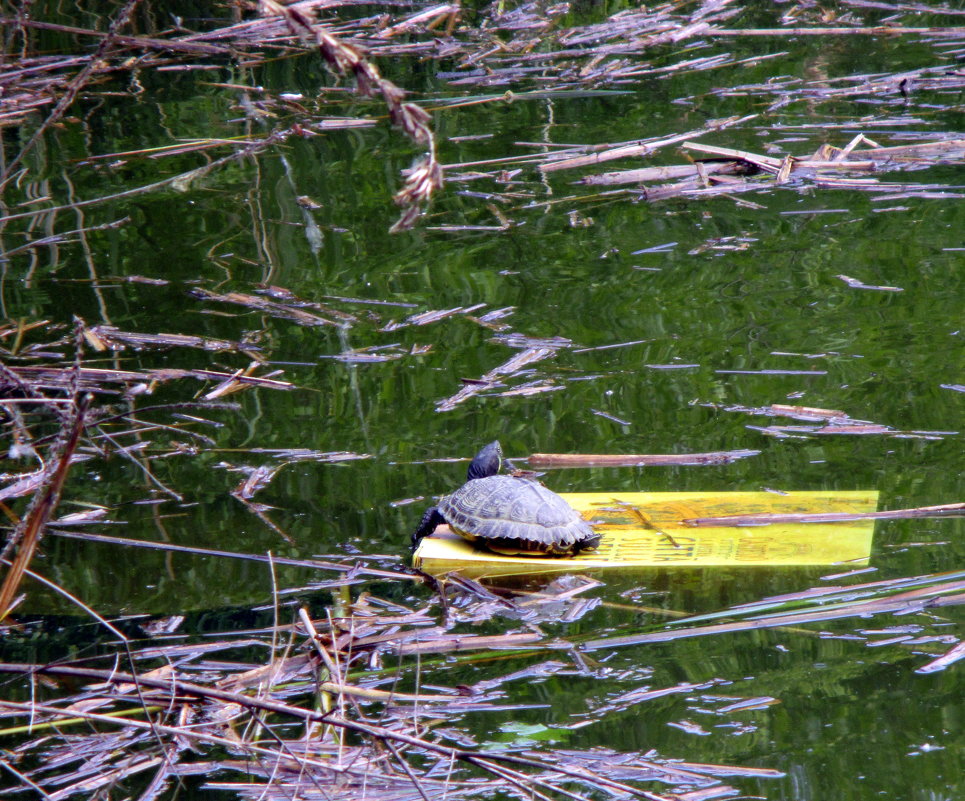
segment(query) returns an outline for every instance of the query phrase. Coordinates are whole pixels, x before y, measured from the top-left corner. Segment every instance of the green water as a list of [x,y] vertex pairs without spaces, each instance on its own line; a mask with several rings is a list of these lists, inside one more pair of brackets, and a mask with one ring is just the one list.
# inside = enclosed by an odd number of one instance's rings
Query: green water
[[[798,182],[752,194],[653,203],[627,197],[504,211],[515,225],[503,231],[432,231],[433,226],[498,225],[484,200],[460,192],[522,191],[539,200],[576,193],[576,173],[554,174],[545,185],[526,167],[513,187],[490,180],[449,184],[414,232],[389,235],[397,211],[389,200],[418,149],[384,124],[300,139],[215,171],[180,192],[164,189],[112,203],[5,222],[0,242],[6,252],[30,239],[130,218],[124,225],[15,255],[1,265],[0,302],[6,319],[109,324],[127,331],[189,334],[256,343],[266,364],[296,388],[229,395],[238,409],[189,411],[217,424],[196,426],[215,446],[151,463],[156,479],[184,498],[178,503],[123,458],[77,465],[61,502],[66,512],[101,503],[120,524],[97,527],[102,534],[283,557],[384,553],[386,566],[406,561],[408,536],[431,498],[459,484],[465,465],[434,460],[467,456],[497,437],[511,457],[535,452],[676,453],[759,448],[761,455],[726,466],[555,470],[545,480],[558,491],[876,489],[883,509],[962,502],[963,307],[961,164],[890,174],[880,179],[941,185],[949,196],[882,199],[865,191],[820,189]],[[477,737],[512,741],[516,723],[549,728],[562,748],[617,747],[682,759],[779,769],[786,778],[736,784],[750,795],[789,799],[952,799],[962,797],[962,670],[914,674],[934,650],[817,635],[915,624],[922,635],[955,633],[960,611],[947,607],[917,614],[622,648],[602,655],[603,677],[556,676],[509,685],[508,698],[540,708],[469,720]],[[813,40],[746,39],[726,48],[738,57],[787,51],[755,66],[639,80],[607,95],[523,99],[433,113],[444,165],[529,153],[515,142],[615,142],[692,130],[711,118],[762,112],[772,97],[715,94],[716,88],[765,82],[770,75],[845,76],[856,70],[896,72],[952,62],[936,48],[908,37],[877,41],[845,36],[826,47]],[[190,139],[263,134],[268,128],[246,125],[226,81],[309,95],[332,80],[312,56],[257,67],[139,75],[144,92],[130,95],[126,77],[95,87],[24,161],[29,173],[5,192],[6,213],[39,196],[56,206],[141,186],[201,165],[200,156],[88,158]],[[246,610],[269,601],[272,577],[263,565],[47,537],[35,567],[105,615],[187,613],[186,632],[249,626]],[[766,154],[808,155],[825,142],[842,148],[861,131],[883,146],[962,135],[962,95],[923,91],[906,101],[898,93],[812,104],[800,101],[699,141]],[[699,613],[811,587],[830,569],[656,570],[610,576],[592,594],[605,600]],[[517,353],[492,330],[460,314],[424,327],[379,330],[411,313],[477,305],[514,308],[505,333],[573,342],[506,385],[551,382],[562,389],[529,396],[482,394],[444,413],[436,405]],[[962,568],[961,519],[878,522],[870,572],[850,580],[858,583]],[[97,630],[63,599],[32,584],[22,614],[44,621],[46,635],[19,646],[11,659],[53,659],[86,651]],[[306,327],[240,306],[202,301],[189,290],[254,293],[263,282],[358,316],[346,327]],[[728,409],[778,403],[835,409],[908,435],[770,437],[755,428],[795,422]],[[288,464],[258,496],[285,540],[228,494],[244,479],[236,468],[274,463],[252,448],[304,448],[365,454],[357,462]],[[85,355],[87,366],[135,369],[178,367],[235,371],[249,364],[242,354],[149,349]],[[581,729],[562,728],[642,683],[659,687],[716,679],[723,684],[610,712]],[[575,624],[547,626],[560,635],[594,637],[660,621],[631,609],[602,606]],[[383,63],[392,80],[431,99],[460,96],[426,64]],[[781,702],[756,711],[714,715],[714,696],[772,696]],[[189,402],[202,385],[188,380],[163,386],[138,404]],[[433,680],[452,685],[480,681],[491,667],[441,664]],[[382,347],[401,358],[375,363],[344,363],[331,358],[352,348]],[[383,112],[375,101],[350,100],[324,113],[375,116]],[[8,161],[33,129],[34,120],[3,131]],[[650,161],[604,165],[603,170],[685,162],[669,147]],[[302,587],[313,579],[305,569],[277,569],[281,587]],[[420,604],[429,590],[383,585],[377,591]],[[322,204],[311,213],[322,239],[309,237],[298,195]],[[62,35],[44,34],[37,41],[72,51],[79,45]],[[899,292],[849,287],[840,274]],[[322,609],[329,596],[305,591],[300,597]],[[331,300],[332,296],[407,304],[390,306]],[[156,445],[200,441],[159,433]],[[666,724],[699,723],[702,736]],[[164,280],[162,285],[125,281],[132,276]],[[591,225],[570,225],[574,207]],[[69,339],[55,349],[72,356]]]

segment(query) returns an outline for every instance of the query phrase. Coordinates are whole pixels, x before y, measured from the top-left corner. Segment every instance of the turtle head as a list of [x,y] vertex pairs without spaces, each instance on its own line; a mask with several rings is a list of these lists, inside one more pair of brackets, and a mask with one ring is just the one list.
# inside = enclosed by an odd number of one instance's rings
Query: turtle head
[[471,480],[493,476],[498,474],[504,462],[502,451],[499,441],[494,441],[489,444],[479,451],[468,468],[467,480]]

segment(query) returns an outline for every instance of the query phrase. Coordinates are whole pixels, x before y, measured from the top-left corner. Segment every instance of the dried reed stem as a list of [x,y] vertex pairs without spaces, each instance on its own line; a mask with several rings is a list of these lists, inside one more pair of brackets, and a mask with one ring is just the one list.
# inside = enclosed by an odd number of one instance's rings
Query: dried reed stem
[[64,428],[63,443],[55,466],[42,486],[35,494],[26,515],[14,531],[4,551],[19,547],[0,589],[0,622],[9,614],[15,594],[37,547],[45,526],[57,505],[69,468],[72,456],[76,450],[81,435],[85,427],[85,415],[93,397],[88,393],[75,401],[72,417]]
[[395,232],[411,229],[423,212],[433,193],[443,185],[443,170],[437,159],[435,141],[429,125],[431,118],[428,112],[416,104],[404,101],[405,91],[381,75],[376,66],[369,61],[358,47],[345,43],[318,24],[314,24],[295,6],[284,6],[274,0],[261,0],[260,11],[264,16],[283,16],[293,33],[303,38],[314,41],[323,59],[337,75],[354,75],[357,93],[364,97],[381,95],[388,108],[390,120],[415,142],[429,147],[427,153],[409,170],[404,184],[394,197],[395,203],[403,208],[402,214],[390,230]]

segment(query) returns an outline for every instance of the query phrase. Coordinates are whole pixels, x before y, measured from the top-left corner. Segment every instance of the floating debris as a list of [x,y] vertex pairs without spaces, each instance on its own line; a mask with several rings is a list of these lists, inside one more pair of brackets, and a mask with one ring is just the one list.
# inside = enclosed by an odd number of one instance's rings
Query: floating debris
[[595,415],[611,421],[619,425],[626,426],[632,425],[631,421],[624,420],[613,415],[596,409],[590,408],[590,412]]
[[834,420],[823,426],[748,426],[749,429],[777,438],[785,438],[789,437],[806,438],[812,435],[821,436],[837,435],[862,436],[884,435],[896,438],[938,440],[959,433],[954,431],[900,431],[884,425],[847,420]]
[[864,283],[859,280],[842,274],[835,277],[845,282],[848,286],[853,288],[871,290],[893,292],[903,292],[903,288],[898,287],[875,285],[871,285]]
[[[290,792],[309,769],[313,786],[334,798],[354,798],[375,788],[396,798],[443,793],[447,799],[476,799],[481,788],[489,795],[525,789],[540,796],[581,786],[605,798],[645,793],[640,783],[688,789],[699,787],[704,795],[733,795],[739,791],[721,782],[724,777],[761,779],[782,777],[781,771],[726,765],[700,765],[610,749],[537,751],[535,740],[525,751],[490,748],[458,734],[457,720],[478,712],[526,709],[523,705],[497,702],[505,684],[579,671],[561,661],[544,661],[464,687],[421,687],[417,693],[398,689],[399,671],[415,676],[425,655],[451,653],[485,649],[481,657],[546,649],[545,637],[536,631],[495,635],[455,635],[438,626],[428,608],[414,609],[366,593],[322,620],[312,620],[305,609],[299,609],[299,624],[289,629],[306,647],[292,656],[276,656],[272,644],[275,628],[231,636],[210,633],[205,643],[169,642],[128,649],[130,666],[163,659],[163,668],[137,673],[121,670],[108,658],[55,665],[2,663],[0,672],[60,684],[88,683],[76,693],[63,691],[54,702],[0,700],[5,719],[24,718],[24,727],[7,729],[32,736],[18,747],[21,754],[44,754],[39,767],[25,763],[19,776],[49,794],[73,788],[79,793],[151,769],[159,791],[184,775],[205,774],[208,787],[223,787],[246,797],[275,797]],[[602,719],[608,711],[718,683],[631,690],[600,706],[571,728]],[[529,596],[522,604],[560,603],[598,584],[562,579],[557,589]],[[154,636],[180,639],[181,615],[141,621],[140,627]],[[463,582],[463,600],[482,609],[501,599],[473,582]],[[272,725],[273,737],[225,736],[225,726],[242,733],[254,721]],[[428,713],[450,726],[448,737],[429,737],[421,722]],[[231,654],[264,650],[265,664],[252,666],[248,659],[235,661]],[[379,670],[382,653],[400,661],[392,670]],[[371,706],[382,711],[378,724],[366,712]],[[244,786],[227,780],[236,772],[244,775]],[[157,707],[146,720],[144,704]],[[179,699],[178,705],[167,704],[173,691]],[[386,750],[397,754],[396,760],[384,760]]]
[[197,348],[209,351],[222,351],[253,352],[261,349],[253,344],[178,334],[151,334],[122,331],[113,326],[100,325],[85,329],[84,335],[87,342],[97,350],[120,350],[129,345],[136,348],[155,347],[186,347]]
[[481,303],[466,307],[457,307],[444,310],[428,311],[413,315],[400,323],[390,322],[380,330],[384,332],[389,332],[410,326],[422,326],[443,320],[458,314],[464,315],[485,307],[486,303]]
[[295,302],[280,302],[256,295],[238,292],[232,292],[223,294],[200,288],[192,288],[189,293],[203,300],[239,305],[255,311],[264,312],[276,317],[307,326],[340,326],[355,321],[355,316],[342,313],[335,314],[339,319],[331,319],[304,310]]
[[587,467],[626,467],[680,465],[714,465],[729,464],[740,459],[758,456],[762,451],[745,449],[729,451],[704,453],[647,455],[643,454],[560,454],[538,453],[531,454],[526,460],[529,466],[537,469]]
[[[450,411],[467,400],[483,392],[498,385],[501,378],[519,375],[524,368],[533,363],[554,357],[558,349],[567,347],[571,344],[569,340],[558,338],[543,340],[528,338],[520,335],[498,336],[496,341],[515,347],[526,348],[502,364],[490,370],[479,379],[462,379],[465,386],[453,395],[436,404],[436,411],[441,412]],[[547,391],[554,391],[565,388],[554,384],[545,384],[532,385],[540,387],[531,391],[524,390],[513,394],[524,395]]]

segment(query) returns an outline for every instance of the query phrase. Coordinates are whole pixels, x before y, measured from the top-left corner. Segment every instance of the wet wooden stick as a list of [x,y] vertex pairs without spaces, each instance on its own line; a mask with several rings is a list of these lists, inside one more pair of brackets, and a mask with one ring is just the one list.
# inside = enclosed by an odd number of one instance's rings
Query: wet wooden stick
[[684,454],[568,454],[534,453],[526,460],[529,466],[534,468],[648,466],[677,465],[704,465],[727,464],[739,459],[759,455],[760,450],[736,450],[732,451]]

